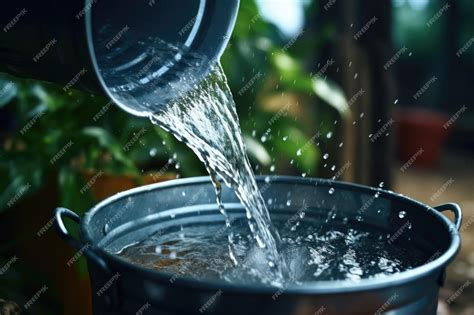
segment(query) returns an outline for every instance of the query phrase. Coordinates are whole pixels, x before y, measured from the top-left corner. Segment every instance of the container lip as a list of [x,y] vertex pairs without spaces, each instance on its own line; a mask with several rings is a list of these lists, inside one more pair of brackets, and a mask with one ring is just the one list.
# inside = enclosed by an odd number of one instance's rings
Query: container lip
[[[141,110],[137,110],[121,102],[109,89],[100,71],[95,51],[93,38],[94,38],[92,30],[92,15],[93,7],[85,12],[84,21],[85,30],[88,52],[89,52],[90,60],[100,86],[108,98],[114,102],[118,106],[126,112],[138,117],[149,117],[152,113],[151,111]],[[222,39],[221,44],[215,55],[212,59],[218,61],[224,52],[227,46],[234,28],[237,18],[237,14],[240,4],[240,0],[236,0],[233,2],[234,8],[233,13],[225,30],[225,34]],[[199,13],[201,17],[209,0],[200,0]],[[197,28],[201,22],[195,24],[192,30],[192,36],[195,37],[197,32]],[[190,36],[186,41],[186,45],[190,45],[192,41]],[[86,8],[90,0],[83,0]],[[210,68],[207,70],[208,74],[211,70]]]
[[[144,111],[138,111],[121,103],[110,91],[105,82],[101,73],[100,72],[98,62],[96,56],[94,45],[92,30],[92,13],[93,7],[92,9],[87,10],[84,17],[84,24],[86,32],[86,37],[89,54],[91,63],[96,74],[97,79],[99,82],[102,89],[108,98],[114,102],[118,106],[125,111],[135,116],[142,117],[148,117],[151,113]],[[85,8],[90,1],[90,0],[83,0],[85,3]]]
[[[390,191],[363,185],[318,178],[305,178],[289,176],[280,176],[276,175],[266,176],[256,176],[258,183],[269,177],[272,182],[295,184],[302,183],[306,184],[311,183],[318,185],[326,185],[330,187],[337,187],[365,192],[380,192],[381,196],[409,203],[424,209],[443,223],[451,236],[451,244],[446,251],[431,261],[421,266],[392,275],[378,278],[366,278],[356,282],[349,280],[317,281],[306,282],[302,285],[292,285],[282,288],[265,285],[232,284],[219,280],[198,280],[184,276],[174,281],[172,285],[187,288],[195,288],[209,290],[220,290],[244,294],[246,293],[272,295],[278,290],[284,289],[284,295],[352,292],[374,290],[389,287],[397,286],[439,273],[455,256],[459,251],[461,243],[460,235],[455,226],[448,218],[433,208],[411,198]],[[121,268],[143,275],[145,279],[152,279],[168,285],[171,273],[156,271],[133,264],[94,245],[91,236],[87,229],[94,215],[104,207],[115,201],[154,190],[170,187],[211,183],[209,176],[202,176],[173,180],[144,186],[121,192],[102,201],[88,211],[82,219],[80,229],[84,241],[93,245],[91,248],[109,261]]]

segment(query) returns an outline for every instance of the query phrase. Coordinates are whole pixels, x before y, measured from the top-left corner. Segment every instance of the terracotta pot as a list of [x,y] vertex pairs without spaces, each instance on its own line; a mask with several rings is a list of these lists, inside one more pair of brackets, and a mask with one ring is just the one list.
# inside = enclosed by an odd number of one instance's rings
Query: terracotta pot
[[448,121],[449,117],[441,113],[433,111],[418,109],[406,109],[398,111],[397,116],[399,139],[399,146],[398,144],[400,162],[404,163],[414,160],[409,164],[424,167],[433,167],[439,159],[449,130],[444,128],[444,124]]

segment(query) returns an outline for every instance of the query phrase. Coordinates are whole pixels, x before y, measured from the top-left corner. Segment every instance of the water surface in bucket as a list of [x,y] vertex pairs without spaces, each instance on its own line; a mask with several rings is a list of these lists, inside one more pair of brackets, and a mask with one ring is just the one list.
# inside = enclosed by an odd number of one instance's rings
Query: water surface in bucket
[[[151,122],[160,126],[188,145],[205,165],[212,179],[216,189],[219,208],[223,215],[227,216],[224,208],[220,201],[220,183],[216,178],[220,176],[228,186],[233,188],[246,210],[250,234],[255,242],[265,253],[265,262],[272,271],[276,284],[281,281],[285,272],[285,265],[278,252],[280,239],[277,231],[273,227],[264,201],[257,187],[254,175],[248,159],[243,141],[233,98],[221,66],[217,63],[198,56],[188,54],[186,58],[179,57],[181,64],[185,64],[184,70],[175,76],[167,76],[166,80],[158,74],[161,70],[154,71],[163,60],[169,60],[171,56],[180,56],[180,49],[170,44],[152,39],[148,41],[133,44],[144,46],[144,53],[126,69],[105,71],[102,74],[107,82],[120,82],[120,78],[129,77],[128,83],[120,86],[112,86],[111,90],[123,103],[148,112]],[[228,255],[235,265],[239,263],[235,255],[233,230],[229,229],[228,239],[229,245]],[[120,58],[121,52],[113,50],[104,52],[102,63],[106,64],[115,58]],[[181,96],[171,99],[167,104],[158,104],[155,99],[162,99],[163,93]],[[204,78],[196,77],[194,73],[202,73],[203,68],[212,67],[211,73]],[[227,217],[225,225],[230,226],[230,221]],[[123,45],[116,50],[124,49]]]
[[[428,255],[420,250],[412,243],[406,240],[400,240],[396,245],[390,242],[386,233],[359,225],[336,225],[330,229],[323,230],[301,219],[297,224],[289,224],[276,221],[282,241],[280,254],[289,268],[289,276],[285,280],[285,284],[299,284],[309,281],[336,280],[348,280],[357,281],[364,278],[383,277],[419,266],[427,261]],[[235,254],[239,263],[236,267],[227,255],[227,240],[220,226],[190,227],[178,228],[166,231],[161,230],[151,236],[121,250],[117,254],[133,263],[149,268],[170,273],[170,282],[184,276],[200,279],[217,279],[235,283],[271,284],[274,276],[269,268],[265,257],[259,248],[254,246],[249,234],[248,227],[242,222],[236,221],[233,226],[234,232]]]

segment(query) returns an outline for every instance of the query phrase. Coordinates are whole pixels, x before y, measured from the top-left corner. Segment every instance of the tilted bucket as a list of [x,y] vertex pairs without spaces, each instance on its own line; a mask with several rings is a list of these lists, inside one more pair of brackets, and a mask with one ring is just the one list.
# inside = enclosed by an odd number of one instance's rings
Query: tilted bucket
[[[394,242],[410,241],[430,258],[420,266],[388,276],[368,278],[357,281],[346,280],[305,282],[301,285],[290,285],[281,289],[278,299],[274,298],[278,288],[265,285],[247,285],[215,280],[197,280],[184,275],[170,281],[171,274],[136,265],[109,252],[144,239],[157,230],[177,226],[224,226],[224,217],[217,211],[215,191],[208,177],[183,179],[142,187],[118,194],[98,204],[82,218],[67,209],[61,208],[56,209],[56,223],[60,233],[68,242],[87,257],[92,284],[95,314],[283,314],[287,315],[342,314],[436,314],[438,291],[443,284],[447,264],[454,258],[460,247],[459,229],[462,215],[458,205],[448,204],[433,208],[403,196],[385,190],[339,182],[319,179],[274,176],[269,178],[258,177],[258,182],[265,200],[273,199],[269,210],[273,221],[288,220],[305,204],[306,210],[305,220],[314,225],[325,225],[326,230],[342,224],[341,220],[345,217],[344,224],[356,227],[362,225],[397,236]],[[239,201],[230,189],[223,189],[223,199],[232,217],[244,217],[245,213],[239,205]],[[64,225],[63,217],[67,217],[80,224],[81,236],[80,241],[71,237]],[[455,213],[455,223],[450,222],[442,213],[445,209]],[[337,211],[337,217],[328,221],[324,220],[331,209]],[[287,204],[287,195],[291,195],[291,205]],[[410,228],[402,230],[409,219]],[[400,211],[404,211],[403,219],[399,218]]]

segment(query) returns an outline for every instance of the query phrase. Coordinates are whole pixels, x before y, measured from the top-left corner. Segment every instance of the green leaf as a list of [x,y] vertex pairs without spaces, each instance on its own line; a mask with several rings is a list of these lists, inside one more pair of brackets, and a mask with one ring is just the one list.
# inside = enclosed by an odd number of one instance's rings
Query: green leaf
[[132,172],[135,173],[137,172],[134,162],[125,155],[123,147],[117,142],[115,138],[108,133],[105,129],[98,127],[87,127],[82,130],[82,134],[91,137],[95,139],[101,147],[109,151],[112,155],[115,160],[122,163],[125,166]]
[[[283,137],[278,137],[273,138],[272,142],[276,150],[284,154],[289,160],[293,159],[296,163],[294,165],[302,171],[310,174],[314,174],[320,162],[321,156],[320,149],[316,145],[320,134],[316,134],[310,137],[306,136],[302,131],[294,127],[287,126],[282,128],[280,133]],[[284,137],[288,137],[286,141],[283,140]]]
[[243,138],[244,141],[247,149],[247,152],[249,155],[257,160],[259,164],[261,164],[265,166],[269,166],[271,163],[271,157],[268,152],[262,144],[254,139],[254,138],[244,135]]
[[273,63],[276,68],[277,72],[281,74],[281,82],[286,88],[305,93],[313,93],[332,107],[337,110],[342,117],[347,117],[349,107],[344,93],[340,87],[329,79],[322,79],[315,76],[311,77],[303,72],[301,64],[295,59],[291,57],[287,54],[280,51],[273,53]]

